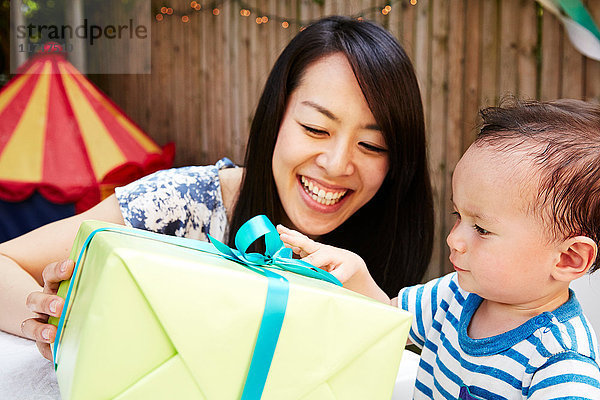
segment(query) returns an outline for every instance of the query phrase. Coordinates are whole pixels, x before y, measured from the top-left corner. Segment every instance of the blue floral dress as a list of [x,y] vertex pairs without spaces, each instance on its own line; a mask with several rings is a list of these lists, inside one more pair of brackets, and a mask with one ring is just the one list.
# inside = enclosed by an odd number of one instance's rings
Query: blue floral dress
[[202,240],[207,241],[207,233],[219,240],[227,240],[228,224],[225,207],[223,203],[221,188],[218,172],[222,169],[237,167],[230,159],[223,158],[213,166],[193,166],[159,171],[115,190],[123,217],[127,226],[165,234]]

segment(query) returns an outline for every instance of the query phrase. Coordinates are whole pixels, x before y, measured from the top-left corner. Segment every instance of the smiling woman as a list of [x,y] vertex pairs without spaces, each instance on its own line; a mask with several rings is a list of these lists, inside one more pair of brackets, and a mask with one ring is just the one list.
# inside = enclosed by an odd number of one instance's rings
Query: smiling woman
[[[71,277],[73,262],[48,263],[66,258],[79,224],[86,219],[102,220],[157,232],[206,240],[208,234],[233,244],[234,235],[243,223],[258,214],[266,214],[273,222],[286,224],[323,242],[352,250],[360,254],[370,265],[373,277],[388,294],[395,295],[401,287],[419,282],[424,274],[431,254],[433,231],[433,212],[431,190],[427,168],[423,111],[417,82],[410,60],[393,36],[375,24],[343,17],[328,17],[307,27],[292,40],[275,63],[257,107],[249,135],[244,168],[237,168],[225,158],[214,166],[188,167],[159,172],[116,190],[116,194],[85,213],[41,228],[25,236],[0,244],[0,307],[14,311],[0,314],[0,329],[35,339],[44,356],[50,357],[49,344],[55,339],[56,327],[45,323],[49,315],[60,316],[64,302],[55,294],[59,281]],[[26,293],[32,292],[27,298],[28,309],[42,316],[34,320],[24,306]],[[40,285],[44,286],[44,292],[36,292]]]
[[376,126],[375,120],[366,102],[346,57],[338,52],[315,62],[306,69],[301,83],[290,96],[277,139],[272,159],[273,173],[277,191],[287,218],[284,222],[309,235],[321,235],[333,231],[371,199],[379,189],[389,169],[389,159],[383,134]]
[[431,255],[433,228],[433,210],[426,155],[424,117],[418,84],[410,60],[396,39],[388,32],[373,23],[341,17],[330,17],[314,23],[298,34],[283,51],[270,73],[252,123],[245,160],[246,173],[231,223],[233,232],[260,209],[274,221],[287,223],[325,243],[352,250],[360,254],[371,267],[372,276],[389,295],[396,295],[400,288],[422,279]]

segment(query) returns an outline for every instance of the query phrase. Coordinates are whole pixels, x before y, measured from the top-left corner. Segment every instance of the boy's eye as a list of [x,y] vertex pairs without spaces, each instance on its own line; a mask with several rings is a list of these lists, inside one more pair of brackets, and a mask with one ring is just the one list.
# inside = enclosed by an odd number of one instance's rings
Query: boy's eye
[[474,229],[481,235],[486,235],[490,233],[490,232],[485,229],[480,227],[481,226],[475,225],[474,224]]
[[328,132],[326,131],[314,128],[301,124],[302,127],[307,131],[315,135],[328,135]]
[[375,152],[378,153],[382,153],[387,152],[387,149],[385,148],[380,147],[364,142],[360,142],[359,144],[364,148],[369,151]]

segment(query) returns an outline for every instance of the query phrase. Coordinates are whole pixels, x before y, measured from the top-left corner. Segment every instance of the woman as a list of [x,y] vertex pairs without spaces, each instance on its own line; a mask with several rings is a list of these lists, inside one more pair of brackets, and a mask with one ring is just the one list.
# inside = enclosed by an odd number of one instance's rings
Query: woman
[[[1,245],[4,278],[0,288],[0,304],[15,311],[0,318],[0,328],[36,340],[43,355],[50,358],[49,344],[54,339],[55,327],[45,324],[48,315],[59,315],[64,303],[55,294],[59,281],[72,275],[73,262],[53,263],[44,268],[49,261],[66,258],[80,222],[85,219],[96,219],[173,234],[202,238],[207,231],[220,239],[227,238],[227,231],[235,233],[242,223],[256,214],[266,214],[274,223],[282,223],[323,242],[356,251],[373,267],[372,276],[387,293],[396,294],[399,288],[421,281],[430,257],[433,233],[433,210],[426,156],[423,111],[417,82],[410,61],[393,36],[375,24],[342,17],[330,17],[314,23],[298,34],[285,49],[273,67],[256,110],[249,137],[244,168],[233,168],[224,161],[216,167],[193,167],[162,172],[129,185],[84,214],[54,223]],[[27,301],[28,308],[42,316],[38,319],[30,319],[21,303],[26,293],[38,290],[43,283],[44,291],[30,294]]]

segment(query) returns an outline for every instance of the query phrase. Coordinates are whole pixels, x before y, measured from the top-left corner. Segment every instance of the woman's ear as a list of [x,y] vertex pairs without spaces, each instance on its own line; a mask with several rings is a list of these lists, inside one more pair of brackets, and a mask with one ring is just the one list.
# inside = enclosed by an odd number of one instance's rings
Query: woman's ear
[[568,282],[578,278],[586,273],[594,262],[596,258],[598,250],[596,243],[588,237],[584,236],[578,236],[569,238],[563,242],[562,249],[559,260],[555,267],[552,275],[556,280]]

